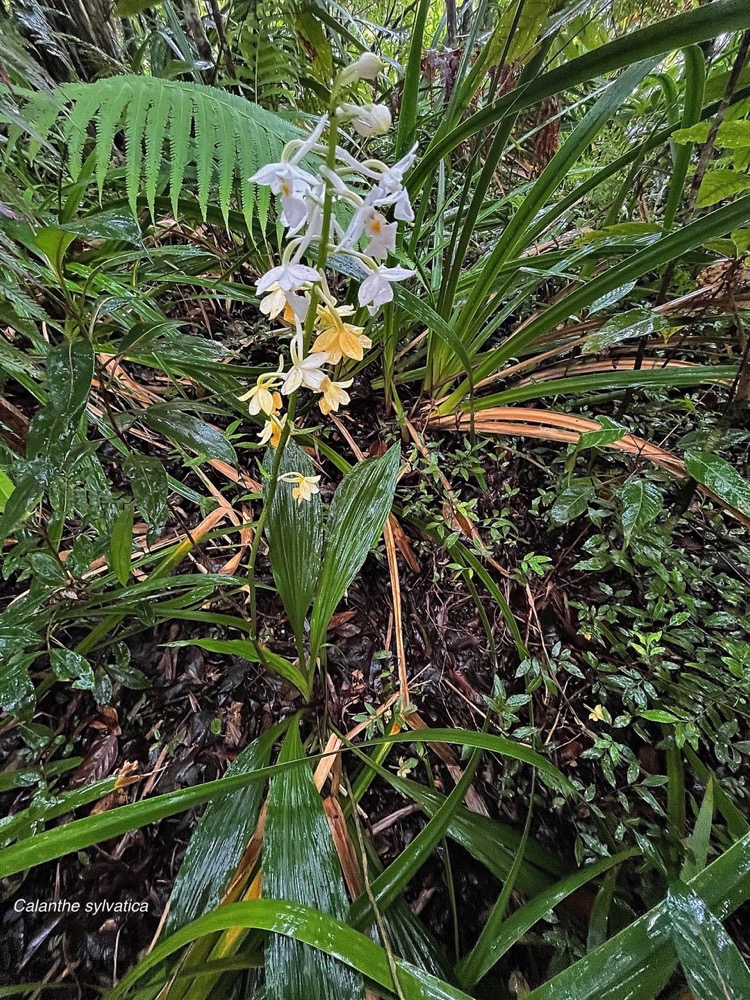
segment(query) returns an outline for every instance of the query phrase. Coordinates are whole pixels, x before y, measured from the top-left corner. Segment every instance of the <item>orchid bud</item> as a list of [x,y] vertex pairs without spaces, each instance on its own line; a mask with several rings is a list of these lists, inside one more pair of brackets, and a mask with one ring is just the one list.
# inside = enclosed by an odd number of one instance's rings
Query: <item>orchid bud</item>
[[351,115],[351,124],[358,133],[364,137],[386,134],[390,130],[392,123],[390,110],[384,105],[369,104],[364,106],[344,105],[344,111]]
[[353,63],[343,69],[339,75],[339,86],[347,86],[359,80],[375,80],[385,67],[385,64],[373,53],[369,52],[365,52]]
[[384,70],[385,65],[380,58],[371,52],[362,53],[354,65],[358,70],[358,78],[365,80],[375,80],[380,73]]

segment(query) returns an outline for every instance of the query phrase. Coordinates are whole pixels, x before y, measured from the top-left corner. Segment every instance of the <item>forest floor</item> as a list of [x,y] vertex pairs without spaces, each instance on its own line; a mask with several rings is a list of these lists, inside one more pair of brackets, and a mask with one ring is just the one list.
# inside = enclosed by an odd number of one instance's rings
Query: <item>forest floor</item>
[[[664,740],[666,711],[694,724],[700,759],[724,779],[739,803],[747,809],[750,741],[747,698],[724,685],[726,704],[716,697],[722,632],[744,632],[750,552],[740,530],[699,500],[675,526],[623,547],[617,488],[633,468],[601,452],[580,456],[574,477],[594,484],[585,509],[568,518],[563,510],[572,475],[561,449],[511,438],[473,444],[457,434],[421,435],[418,412],[412,418],[420,449],[407,434],[403,446],[413,465],[398,489],[400,622],[393,615],[392,582],[382,546],[371,556],[332,622],[327,672],[308,708],[345,733],[398,692],[394,630],[402,629],[410,700],[427,725],[481,728],[490,707],[498,730],[522,737],[531,730],[562,772],[579,782],[586,802],[573,814],[525,772],[487,758],[475,781],[473,805],[521,832],[533,793],[535,841],[573,866],[585,852],[649,842],[655,857],[674,848],[665,834]],[[146,625],[125,640],[129,655],[110,705],[98,705],[90,692],[54,683],[38,702],[35,720],[51,728],[80,763],[62,780],[65,791],[116,774],[139,779],[93,807],[98,810],[216,779],[250,740],[302,706],[295,689],[241,658],[203,651],[189,641],[207,635],[202,623],[180,620]],[[0,926],[0,986],[46,980],[66,986],[56,995],[92,997],[121,977],[154,937],[198,813],[192,810],[32,871],[15,885]],[[409,890],[409,902],[445,947],[474,942],[499,888],[494,879],[458,845],[453,844],[423,868]],[[420,829],[423,814],[396,792],[377,782],[363,800],[363,814],[383,863],[391,862]],[[487,558],[532,656],[521,665],[499,608],[477,579],[467,579],[451,558],[450,545],[438,544],[409,522],[431,520]],[[398,433],[368,390],[358,390],[342,424],[364,454],[375,454]],[[115,900],[147,903],[147,913],[59,915],[16,911],[14,900],[54,898],[91,903]],[[691,431],[679,399],[656,398],[639,403],[631,422],[658,422],[662,440]],[[259,591],[262,635],[281,654],[295,655],[280,603],[270,589]],[[218,571],[232,552],[216,538],[194,550],[179,572]],[[543,977],[535,950],[518,947],[513,962],[532,986]],[[0,730],[0,765],[12,764],[23,743],[17,727]],[[548,927],[549,954],[574,957],[574,936]],[[575,923],[590,916],[591,896],[583,891],[569,900],[564,919]],[[243,596],[231,590],[214,598],[213,608],[244,617]],[[740,911],[729,926],[745,955],[750,954],[747,911]],[[0,794],[0,812],[10,815],[28,802],[24,788]],[[678,501],[680,487],[645,469],[665,491],[665,510]],[[195,528],[201,513],[184,511],[165,530]],[[432,763],[436,788],[452,788],[444,762]],[[201,490],[201,479],[176,465],[168,471]],[[344,454],[350,445],[334,426],[327,439]],[[744,430],[731,443],[743,460],[749,433]],[[704,787],[693,773],[688,790],[699,804]],[[714,400],[705,392],[695,401],[709,417]],[[129,376],[146,384],[152,373],[130,367]],[[488,619],[496,646],[495,663],[482,618]],[[335,471],[321,458],[324,483],[335,480]],[[602,556],[605,547],[622,554],[617,566]],[[270,582],[268,562],[261,558],[259,579]],[[21,413],[30,408],[30,399],[11,400]]]

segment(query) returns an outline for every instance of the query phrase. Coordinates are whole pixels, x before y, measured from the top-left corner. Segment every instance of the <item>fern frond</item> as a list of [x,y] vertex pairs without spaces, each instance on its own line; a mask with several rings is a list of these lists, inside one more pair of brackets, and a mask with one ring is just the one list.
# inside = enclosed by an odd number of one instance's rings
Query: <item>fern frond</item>
[[100,194],[115,151],[117,133],[124,133],[125,178],[128,201],[135,215],[139,196],[145,196],[153,217],[157,192],[167,188],[176,215],[180,196],[193,167],[199,208],[204,219],[210,199],[216,200],[226,222],[237,181],[240,189],[239,202],[248,225],[252,222],[256,196],[263,226],[268,218],[268,192],[259,193],[246,179],[260,166],[279,158],[283,145],[300,134],[284,119],[236,95],[203,85],[143,76],[105,77],[92,83],[63,84],[55,93],[60,106],[29,100],[25,107],[42,139],[49,137],[58,122],[63,141],[67,146],[67,161],[72,178],[78,179],[85,151],[94,150],[95,176]]
[[129,83],[125,82],[111,101],[100,105],[96,119],[97,137],[95,148],[95,173],[100,203],[102,198],[104,182],[109,165],[116,133],[125,107],[131,99],[131,92]]
[[209,188],[214,166],[215,140],[215,126],[216,108],[208,106],[208,102],[194,99],[194,123],[195,139],[194,143],[198,192],[198,198],[201,214],[205,216],[209,195]]
[[146,196],[152,218],[155,218],[155,202],[156,192],[162,161],[162,147],[166,133],[166,129],[170,111],[170,101],[168,96],[163,90],[152,102],[148,112],[145,134],[145,142],[146,154],[144,164],[144,169],[146,181]]
[[169,181],[173,214],[177,217],[179,196],[181,190],[190,153],[193,107],[191,97],[185,88],[181,88],[176,91],[172,105],[172,114],[169,126]]
[[[127,106],[127,111],[125,119],[125,144],[127,161],[125,171],[127,196],[133,214],[137,217],[137,199],[141,189],[141,184],[143,153],[143,137],[148,110],[155,95],[149,88],[135,88],[135,92]],[[90,83],[87,87],[94,86]],[[76,176],[71,168],[71,173]]]

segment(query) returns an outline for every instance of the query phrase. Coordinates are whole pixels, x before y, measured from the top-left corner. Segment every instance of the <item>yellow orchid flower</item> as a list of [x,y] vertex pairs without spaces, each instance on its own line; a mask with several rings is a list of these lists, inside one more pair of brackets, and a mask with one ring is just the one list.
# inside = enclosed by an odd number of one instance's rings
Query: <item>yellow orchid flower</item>
[[279,419],[278,414],[271,414],[270,418],[266,421],[262,430],[258,435],[259,441],[261,445],[269,443],[275,449],[278,447],[281,435],[287,419],[287,414],[285,414]]
[[318,307],[317,320],[321,331],[312,346],[312,352],[322,351],[328,353],[330,363],[335,364],[345,356],[354,360],[362,360],[364,349],[371,346],[371,340],[362,333],[364,328],[343,322],[342,316],[351,314],[354,310],[350,305],[338,308],[332,303],[327,303]]
[[353,379],[339,382],[332,381],[327,375],[321,383],[319,391],[323,394],[319,402],[320,411],[325,415],[333,411],[338,411],[340,405],[345,405],[349,403],[351,396],[344,390],[352,385]]
[[281,396],[275,391],[282,381],[283,365],[283,358],[279,357],[279,366],[275,372],[261,374],[257,379],[255,386],[246,393],[239,397],[239,401],[249,401],[248,411],[252,415],[256,415],[262,412],[269,417],[277,413],[281,409],[282,403]]
[[294,484],[292,495],[297,502],[309,502],[314,494],[319,494],[319,488],[317,484],[320,480],[321,476],[305,476],[297,472],[289,472],[280,476],[278,480]]

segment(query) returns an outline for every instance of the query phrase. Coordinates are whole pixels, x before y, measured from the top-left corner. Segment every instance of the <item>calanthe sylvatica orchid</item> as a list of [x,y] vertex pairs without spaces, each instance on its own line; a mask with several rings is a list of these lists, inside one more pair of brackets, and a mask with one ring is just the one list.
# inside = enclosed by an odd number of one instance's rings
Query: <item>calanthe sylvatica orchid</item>
[[[326,265],[331,255],[350,257],[356,263],[358,304],[372,315],[393,298],[393,284],[413,276],[412,270],[387,260],[396,250],[399,223],[413,222],[414,214],[403,179],[415,160],[415,148],[391,165],[374,158],[357,158],[337,144],[340,129],[348,126],[367,142],[370,136],[384,135],[391,127],[391,112],[384,105],[355,103],[350,88],[360,80],[375,81],[385,67],[377,55],[366,53],[340,72],[332,87],[329,112],[321,117],[307,138],[294,139],[284,147],[279,162],[263,166],[248,181],[269,187],[276,198],[280,223],[286,233],[281,259],[255,282],[262,314],[273,320],[278,317],[292,329],[288,360],[281,359],[277,370],[262,373],[244,397],[251,415],[263,415],[266,421],[258,437],[261,445],[269,445],[274,455],[260,516],[255,527],[248,565],[248,586],[252,637],[258,639],[255,567],[264,530],[280,484],[291,488],[291,499],[299,504],[308,504],[319,491],[319,477],[281,469],[282,457],[293,428],[299,393],[314,393],[322,416],[333,414],[349,403],[352,378],[332,367],[361,361],[372,344],[363,327],[348,321],[355,309],[337,303],[326,278]],[[282,412],[284,397],[288,400],[287,412]]]
[[[372,343],[362,327],[345,320],[354,313],[353,307],[339,305],[330,290],[324,270],[330,255],[348,255],[356,261],[361,274],[357,301],[373,316],[381,306],[393,299],[393,284],[409,278],[415,272],[399,265],[386,266],[387,258],[395,253],[399,222],[412,222],[414,215],[403,179],[416,158],[414,149],[391,166],[377,159],[358,159],[335,142],[342,127],[348,126],[365,138],[386,133],[391,128],[391,112],[383,105],[342,100],[345,91],[359,80],[375,80],[385,67],[373,53],[365,53],[340,73],[333,86],[331,107],[306,139],[294,139],[284,148],[279,162],[266,165],[250,178],[251,183],[268,186],[277,199],[280,221],[287,235],[281,262],[259,277],[256,283],[262,313],[272,319],[281,316],[292,328],[288,365],[282,360],[277,371],[260,375],[255,386],[241,399],[249,399],[249,413],[267,417],[259,441],[281,450],[292,431],[297,392],[305,390],[318,395],[318,407],[324,416],[337,411],[351,400],[347,390],[354,380],[337,378],[330,366],[361,360]],[[301,502],[309,500],[318,487],[295,479],[294,498]],[[289,397],[288,413],[282,414],[281,395]],[[293,482],[293,474],[288,472],[280,481]]]

